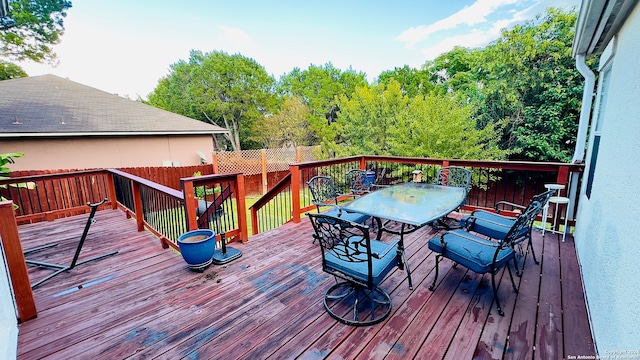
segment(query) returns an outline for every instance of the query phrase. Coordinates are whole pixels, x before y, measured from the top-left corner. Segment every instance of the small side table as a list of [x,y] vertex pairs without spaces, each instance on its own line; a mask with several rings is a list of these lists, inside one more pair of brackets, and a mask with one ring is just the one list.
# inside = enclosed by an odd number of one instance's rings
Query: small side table
[[[551,228],[547,230],[547,222],[548,210],[549,204],[545,205],[543,212],[543,226],[542,233],[544,237],[545,231],[547,231],[558,234],[562,234],[562,241],[565,241],[568,220],[568,216],[565,216],[564,225],[563,230],[555,230],[559,207],[559,205],[567,204],[567,209],[571,200],[567,197],[561,196],[553,196],[549,198],[549,203],[555,204],[555,209],[553,217],[553,224]],[[566,187],[564,185],[556,184],[545,184],[545,188],[558,191],[562,190]]]

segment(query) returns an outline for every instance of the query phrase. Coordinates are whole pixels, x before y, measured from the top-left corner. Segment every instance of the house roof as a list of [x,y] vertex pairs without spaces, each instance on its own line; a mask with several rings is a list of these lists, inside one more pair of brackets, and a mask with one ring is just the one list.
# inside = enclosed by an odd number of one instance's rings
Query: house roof
[[637,4],[638,0],[582,0],[580,11],[576,28],[576,34],[574,39],[572,53],[574,57],[578,55],[593,55],[601,53],[625,21],[629,14]]
[[29,137],[88,136],[171,135],[195,135],[228,133],[226,129],[134,101],[53,75],[31,77],[0,81],[0,137]]

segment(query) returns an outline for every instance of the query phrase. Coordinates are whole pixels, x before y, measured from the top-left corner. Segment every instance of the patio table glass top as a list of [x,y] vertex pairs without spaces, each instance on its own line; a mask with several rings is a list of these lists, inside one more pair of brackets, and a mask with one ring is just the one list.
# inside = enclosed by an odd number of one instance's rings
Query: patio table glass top
[[464,188],[453,187],[422,183],[403,183],[378,190],[358,198],[351,202],[342,206],[343,209],[383,219],[391,220],[419,227],[446,215],[457,208],[465,200],[466,192]]

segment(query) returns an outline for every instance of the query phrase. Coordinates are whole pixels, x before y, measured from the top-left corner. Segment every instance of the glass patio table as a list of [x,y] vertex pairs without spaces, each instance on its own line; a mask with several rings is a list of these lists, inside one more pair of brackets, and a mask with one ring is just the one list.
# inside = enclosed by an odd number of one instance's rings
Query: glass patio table
[[[398,257],[403,256],[404,262],[399,260],[399,264],[406,263],[409,286],[413,290],[410,271],[404,250],[403,239],[404,235],[412,232],[454,211],[466,198],[466,188],[461,188],[422,183],[403,183],[378,190],[360,197],[342,206],[343,210],[360,213],[371,216],[377,221],[379,227],[378,240],[384,232],[400,235],[398,246]],[[400,223],[400,230],[391,229],[388,225],[392,222]]]

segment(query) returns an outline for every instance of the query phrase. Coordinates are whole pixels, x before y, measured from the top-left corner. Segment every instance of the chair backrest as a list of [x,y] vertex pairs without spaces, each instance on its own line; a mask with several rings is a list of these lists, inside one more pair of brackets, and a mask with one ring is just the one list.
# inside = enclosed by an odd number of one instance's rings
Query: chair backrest
[[516,220],[503,240],[503,246],[512,246],[519,243],[528,238],[535,220],[550,197],[554,190],[550,190],[541,194],[535,195],[527,207],[520,216],[517,217]]
[[347,172],[346,176],[349,187],[349,189],[353,195],[363,195],[370,192],[372,183],[370,182],[365,170],[357,169],[352,169]]
[[368,279],[366,284],[361,284],[371,288],[373,287],[373,264],[370,235],[368,226],[355,223],[333,216],[322,214],[314,214],[308,213],[315,232],[312,237],[319,242],[322,253],[323,270],[336,276],[341,277],[349,281],[358,281],[339,269],[332,267],[327,267],[327,257],[330,256],[348,264],[351,264],[362,269],[360,263],[366,263],[366,268],[368,271]]
[[320,206],[333,203],[334,204],[338,204],[338,193],[333,180],[331,177],[319,175],[312,178],[307,182],[307,184],[312,196],[312,202],[319,208]]
[[541,202],[543,207],[546,206],[549,201],[550,197],[554,194],[556,190],[555,189],[551,189],[540,194],[534,195],[531,200],[531,202],[532,202],[536,201]]
[[436,179],[434,184],[440,185],[465,188],[468,191],[470,188],[472,173],[472,171],[462,167],[452,166],[447,167],[441,167],[438,171]]

